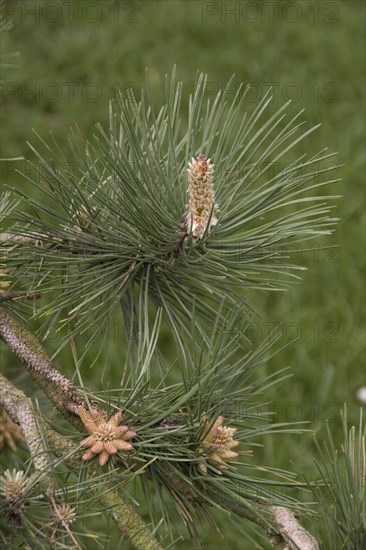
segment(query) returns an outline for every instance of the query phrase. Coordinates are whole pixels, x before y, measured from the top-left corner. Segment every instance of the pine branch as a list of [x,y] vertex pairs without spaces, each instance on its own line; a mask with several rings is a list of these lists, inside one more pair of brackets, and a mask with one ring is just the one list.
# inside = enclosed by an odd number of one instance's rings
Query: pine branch
[[[35,374],[36,383],[42,379],[42,389],[46,389],[43,382],[45,377],[47,381],[46,391],[49,396],[53,397],[53,401],[58,408],[59,412],[68,418],[79,398],[73,385],[64,377],[56,371],[46,356],[46,352],[33,335],[26,331],[3,310],[0,310],[0,327],[2,327],[2,337],[10,347],[22,360],[27,362],[31,373]],[[97,488],[98,495],[104,505],[111,508],[111,512],[119,528],[124,532],[137,544],[142,544],[149,548],[157,548],[157,542],[146,527],[142,528],[142,521],[135,511],[125,503],[114,489],[111,487],[106,491]],[[258,503],[258,509],[266,513],[271,510],[274,516],[274,522],[279,525],[278,529],[269,527],[270,523],[260,520],[260,511],[255,514],[248,513],[242,507],[238,506],[234,509],[228,500],[224,506],[241,516],[262,526],[271,537],[276,533],[280,533],[283,539],[292,544],[291,538],[296,541],[306,540],[307,534],[295,520],[294,514],[289,511],[285,514],[285,508],[263,506]],[[51,449],[54,449],[55,454],[62,457],[67,465],[73,469],[78,469],[84,465],[77,448],[73,443],[50,428],[45,426],[44,430]],[[165,419],[159,421],[156,425],[156,429],[177,428],[184,428],[184,422],[168,415]],[[206,502],[193,494],[187,485],[187,498],[192,502],[197,501],[198,507]],[[59,396],[55,400],[54,395],[58,396],[61,390],[68,402],[59,401]],[[95,477],[94,465],[88,468],[90,479]],[[179,481],[166,472],[166,477],[171,479],[173,485]],[[178,490],[182,491],[184,484],[180,481]],[[75,423],[80,429],[80,422]],[[136,546],[140,549],[145,546]],[[23,334],[19,334],[21,328]],[[309,548],[304,546],[299,548]]]
[[[34,465],[35,471],[31,478],[28,479],[24,489],[33,485],[33,489],[39,484],[43,488],[48,500],[53,518],[56,522],[60,520],[60,512],[63,501],[62,497],[55,498],[55,481],[49,456],[48,449],[46,449],[42,429],[32,402],[24,393],[13,385],[0,373],[0,402],[12,420],[20,425],[23,434]],[[4,496],[7,507],[7,512],[9,519],[16,523],[21,522],[24,492],[18,490],[11,490],[12,486],[9,483],[9,488]],[[61,521],[78,548],[76,541],[67,524],[63,521]],[[15,488],[16,478],[13,487]]]
[[35,469],[43,476],[46,472],[47,478],[47,493],[52,494],[54,487],[50,471],[50,465],[48,457],[36,418],[36,414],[31,400],[25,396],[25,394],[8,381],[1,373],[0,376],[0,402],[12,420],[20,425],[23,434],[33,461]]
[[[299,523],[293,510],[302,506],[289,497],[274,496],[265,485],[295,487],[294,477],[281,471],[280,482],[249,475],[250,464],[240,473],[237,447],[257,435],[283,430],[298,430],[285,423],[250,426],[250,413],[229,414],[224,426],[224,408],[249,402],[276,382],[271,376],[260,382],[250,377],[264,361],[270,344],[266,343],[237,360],[242,325],[248,322],[250,306],[242,297],[241,289],[283,290],[291,280],[299,279],[294,270],[302,269],[289,260],[288,245],[330,233],[336,220],[329,216],[328,198],[319,194],[319,188],[332,183],[333,167],[318,168],[332,156],[321,152],[285,165],[284,156],[317,128],[305,129],[297,113],[285,120],[286,105],[272,113],[270,93],[261,99],[252,116],[240,115],[245,95],[239,91],[230,105],[218,94],[212,105],[206,98],[207,77],[199,75],[189,105],[187,128],[182,130],[180,110],[181,88],[174,75],[166,83],[166,105],[155,115],[150,89],[139,105],[121,97],[111,106],[109,131],[100,127],[94,142],[69,140],[77,168],[70,173],[67,155],[60,157],[61,147],[42,142],[60,168],[31,147],[44,169],[44,183],[25,176],[39,192],[36,199],[19,190],[32,212],[15,211],[16,225],[0,237],[6,263],[2,278],[13,278],[14,285],[21,284],[22,291],[7,290],[11,282],[3,280],[3,301],[16,302],[38,292],[47,299],[36,304],[38,318],[61,319],[60,326],[67,326],[77,369],[80,363],[74,337],[94,330],[82,353],[83,359],[103,326],[106,332],[114,308],[121,305],[126,327],[132,326],[138,338],[124,382],[108,400],[109,414],[89,399],[55,368],[40,342],[4,309],[0,307],[0,334],[62,416],[89,435],[79,443],[85,448],[82,457],[74,443],[45,424],[42,429],[51,450],[73,471],[87,470],[88,482],[122,531],[137,548],[160,549],[159,543],[136,512],[109,481],[98,483],[96,464],[87,462],[98,456],[100,466],[115,464],[123,480],[137,478],[139,462],[149,475],[139,476],[144,490],[149,482],[157,493],[166,488],[184,522],[195,528],[194,519],[212,506],[260,525],[272,540],[285,542],[289,550],[317,550],[317,542]],[[168,386],[168,372],[160,362],[161,380],[152,386],[152,361],[159,334],[161,312],[165,317],[176,340],[183,379]],[[150,304],[159,309],[157,319],[150,335]],[[229,345],[225,340],[225,331],[240,325]],[[56,503],[51,502],[55,516],[63,516]],[[202,323],[214,329],[211,338]],[[15,205],[7,202],[4,215]],[[119,425],[125,413],[128,425]],[[222,479],[222,495],[216,493]],[[278,379],[288,376],[280,371]]]
[[83,397],[79,395],[77,390],[72,382],[63,375],[57,371],[49,359],[46,351],[34,335],[23,326],[0,306],[0,335],[3,340],[22,362],[34,380],[52,402],[57,409],[64,417],[78,428],[82,426],[78,413],[78,406],[82,405],[87,408],[87,403]]
[[[61,522],[73,541],[76,548],[80,548],[68,525],[63,519],[60,498],[56,501],[55,496],[55,488],[49,456],[49,450],[45,448],[43,435],[40,429],[44,429],[47,441],[51,444],[50,450],[59,456],[63,456],[65,464],[72,469],[83,467],[83,462],[77,451],[77,447],[69,440],[48,427],[43,419],[40,427],[31,401],[25,394],[10,383],[4,376],[0,374],[0,385],[1,395],[0,402],[14,422],[20,424],[38,476],[46,490],[52,512],[56,523]],[[121,531],[128,536],[135,548],[142,550],[161,550],[162,548],[144,522],[132,507],[125,502],[111,484],[103,484],[101,487],[97,486],[95,490],[102,505],[106,507]],[[94,480],[99,474],[94,465],[90,465],[87,471],[88,480]]]
[[[115,522],[119,530],[128,536],[135,548],[143,550],[161,550],[162,548],[152,533],[148,528],[145,523],[133,507],[126,503],[115,489],[113,484],[107,482],[100,486],[96,485],[95,491],[100,502],[104,506]],[[53,451],[57,456],[62,457],[65,464],[73,470],[85,467],[85,463],[83,461],[76,445],[67,438],[57,433],[48,426],[46,429],[46,437]],[[99,473],[94,464],[87,467],[87,479],[91,481],[97,477]]]
[[60,434],[55,430],[51,428],[47,422],[43,422],[43,430],[50,449],[56,457],[61,458],[63,463],[71,470],[76,471],[80,470],[84,465],[80,450],[73,440]]
[[[319,190],[335,181],[332,177],[335,168],[324,165],[333,156],[322,151],[312,156],[302,156],[286,166],[285,156],[318,127],[304,129],[304,122],[299,122],[300,112],[288,117],[289,103],[273,112],[270,92],[263,97],[250,117],[242,111],[247,91],[240,88],[231,102],[225,102],[226,89],[218,94],[212,105],[206,98],[207,77],[199,73],[190,101],[187,129],[181,123],[181,83],[176,82],[174,70],[171,79],[166,78],[166,103],[156,116],[148,82],[146,98],[137,104],[119,97],[111,105],[109,131],[100,126],[92,144],[74,135],[69,142],[76,169],[70,173],[68,160],[57,143],[46,143],[40,138],[46,153],[30,146],[44,169],[45,181],[35,182],[25,173],[24,178],[39,191],[42,201],[19,191],[33,211],[31,215],[19,210],[14,215],[20,224],[11,228],[11,238],[5,242],[9,266],[26,289],[49,294],[47,304],[38,304],[38,314],[46,318],[62,312],[61,324],[72,326],[73,336],[92,329],[98,334],[119,302],[123,305],[128,328],[136,321],[135,311],[140,311],[138,293],[147,294],[150,301],[162,310],[176,337],[190,331],[192,320],[190,314],[195,307],[195,323],[215,324],[220,303],[225,300],[227,309],[239,307],[245,316],[250,307],[237,288],[284,290],[291,281],[299,278],[295,271],[301,269],[289,259],[289,245],[329,234],[336,222],[330,215],[329,197],[320,195]],[[50,153],[54,162],[48,160]]]
[[[162,550],[162,547],[153,534],[139,515],[134,508],[125,502],[111,484],[106,484],[104,487],[96,486],[96,492],[100,501],[107,509],[111,515],[120,531],[127,535],[133,546],[138,550]],[[97,473],[94,467],[89,467],[87,473],[88,479],[92,480]]]
[[282,537],[287,543],[288,550],[319,550],[319,545],[315,538],[302,527],[298,521],[294,512],[284,507],[272,506],[270,509],[273,514],[275,522]]
[[[257,503],[259,513],[253,514],[235,502],[224,497],[222,498],[221,505],[238,516],[259,525],[265,532],[268,536],[271,542],[275,545],[286,542],[288,550],[319,550],[319,546],[315,538],[306,530],[301,526],[294,511],[281,506],[269,506],[265,504]],[[202,505],[205,501],[193,491],[191,486],[182,481],[169,466],[165,466],[163,471],[167,477],[180,494],[184,494],[189,501],[193,502],[196,500]],[[214,490],[211,492],[205,487],[205,494],[211,498],[215,498]]]
[[[295,550],[317,550],[318,546],[315,540],[298,522],[293,512],[285,508],[276,506],[268,507],[263,506],[263,513],[267,513],[269,509],[273,514],[273,520],[276,527],[270,527],[270,518],[266,521],[251,515],[239,507],[227,502],[222,502],[225,506],[239,516],[254,522],[262,527],[268,535],[273,543],[277,544],[284,540],[288,542],[288,548]],[[161,547],[139,516],[133,509],[123,501],[112,485],[107,483],[97,489],[98,497],[102,504],[108,509],[120,530],[128,536],[135,547],[139,549],[161,549]],[[63,456],[65,464],[73,469],[82,467],[82,460],[72,451],[77,451],[77,447],[68,439],[47,428],[47,439],[51,446],[53,452],[58,456]],[[95,479],[98,473],[92,465],[88,470],[88,479]],[[181,480],[175,480],[170,471],[166,473],[169,479],[174,482],[178,481],[179,492],[183,491]],[[196,497],[188,494],[189,488],[185,487],[187,494],[192,501]],[[55,503],[54,508],[58,510]]]
[[[315,500],[319,505],[321,516],[323,521],[321,525],[325,526],[326,537],[321,533],[324,540],[322,548],[344,548],[348,550],[357,550],[366,546],[366,427],[363,410],[361,406],[358,426],[350,426],[347,417],[347,408],[345,404],[341,414],[343,429],[343,440],[341,444],[337,444],[330,423],[326,425],[326,439],[321,446],[318,437],[315,441],[319,458],[314,459],[319,476],[316,481],[308,484],[314,495]],[[313,525],[319,532],[319,520]]]

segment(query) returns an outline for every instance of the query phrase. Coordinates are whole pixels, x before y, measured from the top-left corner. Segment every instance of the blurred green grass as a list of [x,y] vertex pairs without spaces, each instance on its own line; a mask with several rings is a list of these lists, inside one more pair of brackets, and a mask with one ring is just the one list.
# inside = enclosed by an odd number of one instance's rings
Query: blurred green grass
[[[299,263],[307,267],[302,283],[292,288],[287,294],[251,295],[251,299],[262,315],[254,333],[265,337],[277,322],[284,322],[280,343],[289,345],[266,366],[268,373],[289,365],[294,376],[281,386],[271,389],[265,399],[275,401],[276,421],[305,420],[310,422],[309,427],[318,431],[326,420],[331,421],[336,433],[341,432],[339,409],[347,401],[350,420],[356,422],[358,417],[357,388],[365,384],[364,263],[364,113],[362,76],[364,65],[364,3],[359,1],[313,2],[295,1],[296,11],[286,2],[275,2],[271,8],[261,3],[257,12],[248,10],[248,2],[149,1],[124,3],[107,0],[99,3],[99,11],[92,10],[90,2],[78,2],[73,15],[62,1],[56,2],[57,10],[42,11],[42,2],[18,2],[7,0],[5,6],[13,22],[13,29],[2,37],[3,52],[20,52],[16,67],[2,72],[2,157],[31,156],[25,141],[35,142],[32,128],[45,139],[51,129],[58,142],[66,145],[68,130],[76,121],[84,137],[91,137],[96,122],[108,125],[108,102],[118,87],[123,90],[140,88],[144,83],[146,66],[157,101],[162,100],[164,75],[176,64],[187,94],[192,89],[197,69],[207,72],[212,91],[223,87],[233,72],[237,80],[253,84],[253,103],[273,82],[276,103],[292,97],[298,110],[305,107],[307,121],[323,124],[311,139],[311,150],[339,151],[338,161],[345,166],[335,172],[343,181],[333,186],[332,193],[344,195],[337,205],[336,215],[341,219],[333,236],[320,242],[316,252],[300,252]],[[313,434],[301,436],[286,435],[266,438],[255,460],[267,465],[312,473]],[[11,186],[29,185],[15,173],[15,163],[2,165],[2,181]],[[112,382],[119,384],[121,358],[115,345],[108,366]],[[100,369],[96,366],[85,374],[85,383],[100,390]],[[225,520],[218,524],[227,538],[227,548],[248,548],[236,542]],[[203,548],[218,548],[220,544],[217,532],[210,532]],[[338,244],[335,253],[320,248],[323,244]],[[16,362],[4,351],[7,367],[14,368]],[[169,355],[169,340],[166,330],[162,336]],[[236,18],[227,11],[240,6]],[[306,141],[297,148],[300,155],[307,147]]]

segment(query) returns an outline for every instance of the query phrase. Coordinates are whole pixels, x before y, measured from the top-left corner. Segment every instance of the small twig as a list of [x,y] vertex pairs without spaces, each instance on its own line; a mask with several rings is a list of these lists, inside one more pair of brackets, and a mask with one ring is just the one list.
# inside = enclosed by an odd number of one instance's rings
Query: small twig
[[35,298],[39,298],[42,294],[38,292],[34,292],[12,291],[0,291],[0,302],[13,301],[27,300]]
[[70,549],[74,550],[81,550],[81,547],[77,541],[74,535],[70,529],[69,522],[64,519],[62,512],[62,508],[58,502],[57,503],[53,497],[50,500],[50,504],[53,518],[53,522],[54,528],[51,537],[52,540],[55,540],[57,536],[57,530],[56,525],[61,524],[65,530],[72,541],[73,545]]

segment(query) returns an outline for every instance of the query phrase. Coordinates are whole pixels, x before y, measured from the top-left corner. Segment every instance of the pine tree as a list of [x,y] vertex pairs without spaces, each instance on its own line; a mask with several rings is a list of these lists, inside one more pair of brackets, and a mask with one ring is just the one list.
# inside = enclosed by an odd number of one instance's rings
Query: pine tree
[[[313,516],[313,505],[289,496],[288,488],[314,490],[315,484],[297,480],[297,475],[257,463],[253,451],[256,436],[277,432],[300,432],[301,426],[288,423],[276,424],[256,410],[256,402],[265,402],[267,389],[287,377],[285,370],[265,377],[260,369],[278,350],[271,339],[251,346],[245,332],[256,313],[250,303],[250,294],[257,290],[278,291],[299,280],[299,266],[289,258],[288,246],[331,233],[336,220],[331,215],[330,197],[321,190],[333,182],[327,150],[308,156],[296,156],[296,146],[317,128],[307,128],[301,113],[293,114],[290,102],[275,110],[269,91],[251,114],[243,112],[247,89],[241,86],[232,101],[226,101],[228,87],[211,102],[206,95],[207,78],[200,73],[188,105],[188,125],[184,128],[182,87],[174,73],[165,81],[166,103],[157,111],[148,83],[138,102],[132,93],[111,103],[109,130],[99,126],[92,141],[85,140],[78,130],[70,136],[68,155],[52,137],[31,148],[36,157],[35,170],[41,180],[24,175],[28,185],[3,197],[0,217],[7,228],[1,236],[0,331],[3,341],[19,359],[50,404],[45,408],[1,374],[1,404],[8,416],[3,441],[11,440],[11,431],[24,438],[31,460],[23,463],[21,470],[8,468],[1,480],[4,544],[43,548],[88,548],[90,543],[108,546],[108,516],[112,518],[123,537],[118,543],[142,549],[167,548],[182,536],[192,538],[195,545],[219,515],[226,518],[249,544],[286,543],[288,548],[319,548],[316,539],[300,524],[298,516]],[[119,315],[124,322],[124,339],[117,342],[121,354],[120,385],[112,388],[108,342]],[[90,366],[103,372],[100,388],[87,387],[85,372]],[[170,363],[159,335],[169,333],[176,360]],[[103,515],[104,526],[94,530],[95,515]],[[357,475],[362,469],[362,450],[359,444]],[[72,357],[74,368],[65,367],[63,359]],[[48,344],[50,335],[57,335],[57,346]],[[142,501],[147,512],[138,513]],[[360,507],[363,488],[359,487]]]

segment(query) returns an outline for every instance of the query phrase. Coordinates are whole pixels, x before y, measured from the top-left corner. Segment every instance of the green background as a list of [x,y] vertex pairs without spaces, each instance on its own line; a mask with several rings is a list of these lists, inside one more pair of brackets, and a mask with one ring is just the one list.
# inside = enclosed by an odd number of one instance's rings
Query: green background
[[[66,146],[68,130],[76,121],[84,137],[92,137],[96,121],[107,126],[109,101],[118,89],[138,91],[143,85],[147,66],[155,98],[162,100],[164,75],[176,64],[179,78],[184,82],[185,98],[192,89],[198,68],[207,74],[212,93],[224,87],[230,76],[236,73],[236,82],[252,83],[251,108],[272,83],[276,103],[292,98],[299,110],[305,107],[307,121],[323,124],[311,138],[312,150],[339,151],[338,162],[344,166],[334,169],[335,178],[343,178],[330,192],[343,195],[337,203],[338,228],[330,238],[318,242],[314,252],[299,251],[299,263],[307,267],[302,283],[290,289],[289,294],[251,295],[252,302],[263,316],[255,328],[254,337],[266,337],[278,322],[283,322],[281,344],[290,344],[265,367],[266,375],[289,365],[294,377],[269,391],[265,398],[274,402],[275,421],[309,421],[309,428],[324,434],[324,422],[330,421],[336,435],[341,433],[339,410],[346,401],[351,421],[357,422],[359,405],[354,392],[365,383],[364,366],[364,148],[363,143],[364,127],[363,81],[364,65],[364,3],[360,1],[232,2],[166,1],[126,2],[28,2],[5,1],[5,9],[14,28],[2,36],[3,52],[19,52],[19,57],[9,60],[16,66],[2,70],[2,157],[32,157],[25,141],[35,142],[32,128],[46,139],[50,129],[58,142]],[[257,462],[313,475],[313,433],[303,435],[267,436],[256,456]],[[14,169],[27,169],[22,162],[2,164],[2,182],[10,186],[30,186]],[[219,517],[218,522],[230,548],[253,548],[252,544],[237,541],[230,528]],[[218,533],[208,527],[204,536],[204,549],[222,547]],[[85,382],[91,389],[103,387],[98,370],[97,365],[85,374]],[[119,381],[119,352],[116,346],[110,361],[110,380]],[[3,350],[7,370],[14,368],[17,362]],[[338,245],[334,250],[321,250],[323,243]],[[3,456],[6,467],[11,464],[11,455]],[[168,353],[169,339],[166,332],[163,336]],[[301,144],[299,152],[306,150],[306,144]],[[176,547],[189,548],[190,542]]]

